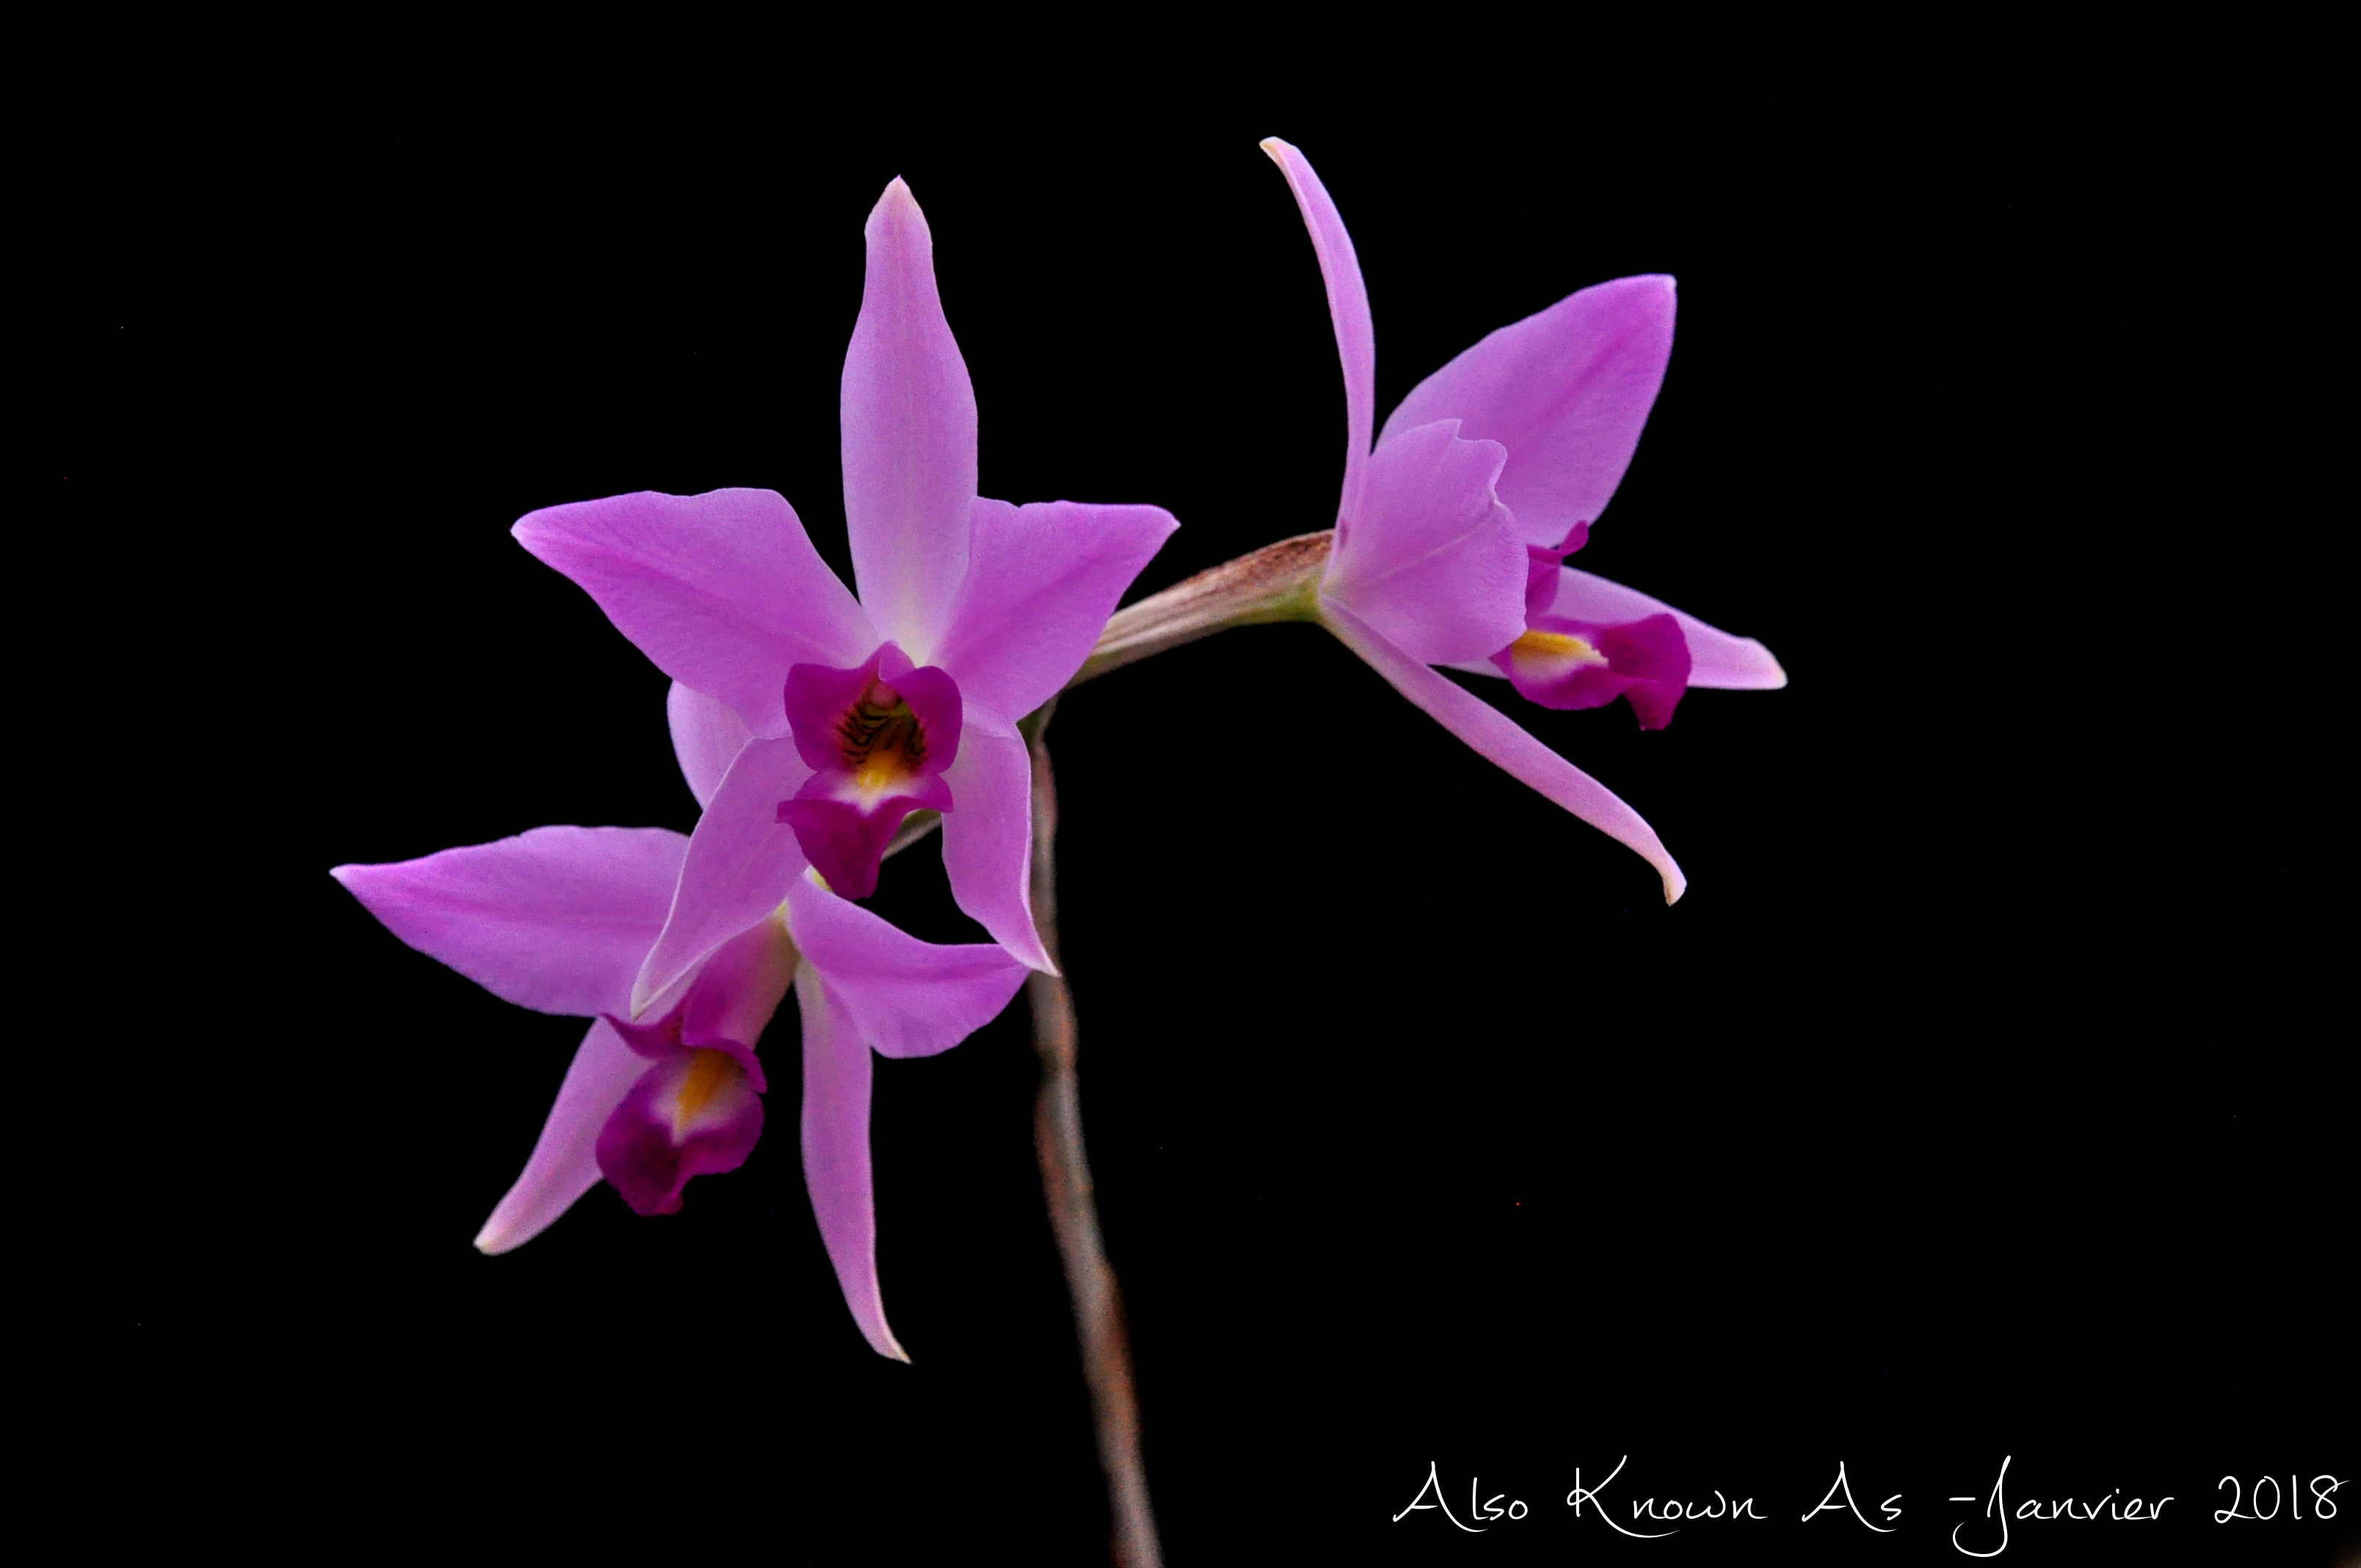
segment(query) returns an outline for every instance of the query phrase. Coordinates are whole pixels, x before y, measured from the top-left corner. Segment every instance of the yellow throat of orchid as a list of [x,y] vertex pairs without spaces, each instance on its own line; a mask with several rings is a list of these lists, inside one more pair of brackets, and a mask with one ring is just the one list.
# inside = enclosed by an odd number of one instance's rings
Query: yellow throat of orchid
[[851,784],[867,806],[895,791],[917,773],[928,752],[925,734],[913,710],[890,685],[876,682],[837,724],[840,749],[849,771]]
[[698,1116],[721,1091],[743,1077],[744,1069],[726,1051],[710,1048],[695,1049],[687,1072],[676,1092],[673,1121],[675,1143],[685,1139]]
[[1565,662],[1576,664],[1605,665],[1610,662],[1588,641],[1575,635],[1530,629],[1511,645],[1512,658]]

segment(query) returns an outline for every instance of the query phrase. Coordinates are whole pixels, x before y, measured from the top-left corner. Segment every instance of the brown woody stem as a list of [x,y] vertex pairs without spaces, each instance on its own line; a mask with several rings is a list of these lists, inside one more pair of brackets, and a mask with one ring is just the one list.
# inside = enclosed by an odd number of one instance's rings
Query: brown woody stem
[[[1103,1245],[1083,1135],[1076,1073],[1077,1027],[1071,994],[1062,976],[1036,972],[1027,981],[1040,1071],[1035,1111],[1035,1136],[1047,1207],[1066,1275],[1092,1405],[1097,1448],[1108,1491],[1114,1561],[1123,1568],[1159,1568],[1161,1559],[1140,1450],[1138,1411],[1119,1286]],[[1032,905],[1037,929],[1054,963],[1059,959],[1054,861],[1058,803],[1045,735],[1055,699],[1025,725],[1032,763]]]
[[[1113,1555],[1119,1568],[1160,1568],[1161,1559],[1140,1451],[1138,1411],[1119,1286],[1104,1253],[1082,1132],[1076,1071],[1077,1029],[1071,992],[1061,976],[1036,972],[1027,981],[1040,1069],[1035,1119],[1037,1152],[1049,1213],[1066,1275],[1092,1405],[1097,1449],[1108,1488]],[[1317,618],[1316,596],[1333,543],[1333,533],[1323,532],[1283,540],[1198,575],[1115,613],[1068,688],[1153,654],[1234,626]],[[1032,762],[1032,904],[1037,929],[1053,962],[1059,959],[1054,851],[1058,803],[1045,736],[1056,697],[1021,723]],[[939,812],[912,812],[884,853],[889,856],[920,840],[942,825]]]

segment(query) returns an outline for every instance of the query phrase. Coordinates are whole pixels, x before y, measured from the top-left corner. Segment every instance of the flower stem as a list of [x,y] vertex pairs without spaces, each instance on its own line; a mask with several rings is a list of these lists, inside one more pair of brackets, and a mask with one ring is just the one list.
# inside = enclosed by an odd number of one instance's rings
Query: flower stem
[[[1313,599],[1333,543],[1333,530],[1282,540],[1207,570],[1115,613],[1088,658],[1064,689],[1151,655],[1235,626],[1317,619]],[[939,812],[923,808],[910,813],[882,854],[887,859],[931,835],[942,825]],[[1022,725],[1030,736],[1043,724],[1055,697]],[[1037,760],[1046,769],[1046,753],[1037,753]]]
[[1282,540],[1207,570],[1115,613],[1088,659],[1069,683],[1067,689],[1132,662],[1234,626],[1315,619],[1314,598],[1330,554],[1334,532],[1325,531]]
[[[1062,976],[1035,972],[1027,982],[1040,1069],[1035,1115],[1036,1146],[1047,1205],[1066,1275],[1093,1409],[1098,1453],[1108,1488],[1114,1560],[1122,1568],[1159,1568],[1161,1559],[1140,1451],[1138,1414],[1119,1285],[1103,1247],[1082,1130],[1076,1070],[1077,1025],[1070,990]],[[1055,699],[1023,725],[1032,762],[1032,905],[1037,929],[1053,961],[1059,961],[1054,862],[1057,798],[1045,735]]]

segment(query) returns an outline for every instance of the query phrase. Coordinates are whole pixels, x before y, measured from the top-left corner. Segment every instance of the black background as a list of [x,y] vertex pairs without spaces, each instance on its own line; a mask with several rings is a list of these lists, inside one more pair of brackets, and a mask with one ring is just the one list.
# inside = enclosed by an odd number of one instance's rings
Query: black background
[[[316,1510],[358,1540],[465,1529],[489,1543],[747,1539],[792,1561],[1095,1560],[1105,1528],[1066,1302],[1035,1185],[1023,1003],[946,1058],[880,1065],[874,1121],[883,1280],[910,1367],[869,1354],[837,1298],[785,1137],[653,1222],[598,1190],[521,1252],[487,1261],[467,1242],[523,1160],[581,1026],[511,1009],[385,935],[324,873],[557,823],[691,826],[653,668],[505,531],[525,510],[633,489],[778,488],[844,571],[835,399],[871,203],[900,173],[928,213],[944,301],[979,391],[985,494],[1161,503],[1183,522],[1137,592],[1334,519],[1343,401],[1313,256],[1261,136],[1300,144],[1352,226],[1375,305],[1380,411],[1468,343],[1590,282],[1646,270],[1681,279],[1677,347],[1639,456],[1580,564],[1770,645],[1793,680],[1781,693],[1692,692],[1668,731],[1642,735],[1625,710],[1516,717],[1647,815],[1692,879],[1668,910],[1646,865],[1491,770],[1312,628],[1246,629],[1155,659],[1069,697],[1056,719],[1065,956],[1081,1010],[1085,1110],[1107,1239],[1129,1300],[1151,1478],[1171,1559],[1959,1562],[1946,1540],[2010,1454],[2010,1498],[2174,1494],[2165,1525],[2018,1525],[2006,1561],[2328,1561],[2317,1523],[2214,1525],[2221,1475],[2352,1475],[2349,1047],[2311,1008],[2334,951],[2308,910],[2299,699],[2262,593],[2297,595],[2317,561],[2273,499],[2275,277],[2307,254],[2194,107],[2086,109],[2022,83],[1981,101],[1740,93],[1698,104],[1600,87],[1424,112],[1288,87],[946,94],[886,76],[782,91],[633,92],[621,79],[226,101],[96,125],[58,166],[54,496],[75,542],[148,596],[122,792],[140,906],[170,937],[142,978],[144,1135],[98,1309],[138,1365],[123,1451],[134,1474],[203,1478],[201,1523],[266,1540]],[[1767,1519],[1626,1541],[1564,1500],[1630,1454],[1610,1497],[1752,1496]],[[875,906],[926,938],[971,940],[929,847],[894,861]],[[1533,1510],[1479,1537],[1405,1507],[1434,1464],[1457,1511],[1472,1480]],[[1901,1493],[1897,1536],[1808,1511],[1844,1462],[1864,1509]],[[776,1131],[796,1091],[792,1014],[766,1036]]]

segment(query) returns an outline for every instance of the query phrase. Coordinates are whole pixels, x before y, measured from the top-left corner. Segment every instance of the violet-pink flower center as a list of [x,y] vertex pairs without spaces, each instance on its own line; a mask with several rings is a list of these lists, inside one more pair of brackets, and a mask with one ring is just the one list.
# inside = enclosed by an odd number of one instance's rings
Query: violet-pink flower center
[[814,771],[792,800],[778,803],[778,820],[793,829],[807,860],[833,891],[850,899],[873,894],[882,850],[905,816],[920,806],[948,812],[955,803],[943,773],[958,758],[964,712],[956,681],[939,667],[914,666],[894,643],[886,643],[862,666],[838,668],[805,663],[790,667],[783,698],[799,755]]

